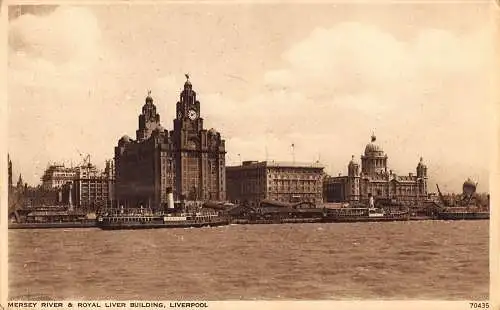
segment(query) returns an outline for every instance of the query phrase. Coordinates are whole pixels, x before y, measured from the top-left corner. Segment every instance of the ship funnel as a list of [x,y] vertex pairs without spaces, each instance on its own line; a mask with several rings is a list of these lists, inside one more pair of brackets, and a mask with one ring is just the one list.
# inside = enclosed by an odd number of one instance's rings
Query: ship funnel
[[72,195],[73,189],[73,185],[71,181],[69,184],[69,206],[70,210],[73,210]]
[[172,189],[173,188],[169,187],[167,189],[167,208],[170,209],[174,209],[174,202]]

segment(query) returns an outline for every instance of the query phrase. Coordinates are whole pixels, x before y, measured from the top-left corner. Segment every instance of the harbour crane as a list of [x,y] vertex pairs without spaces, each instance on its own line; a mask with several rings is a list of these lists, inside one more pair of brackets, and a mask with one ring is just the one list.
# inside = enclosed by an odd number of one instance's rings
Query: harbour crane
[[84,154],[77,149],[77,151],[82,159],[82,165],[81,163],[82,168],[84,166],[89,166],[91,165],[90,158],[90,154],[86,153],[87,154]]

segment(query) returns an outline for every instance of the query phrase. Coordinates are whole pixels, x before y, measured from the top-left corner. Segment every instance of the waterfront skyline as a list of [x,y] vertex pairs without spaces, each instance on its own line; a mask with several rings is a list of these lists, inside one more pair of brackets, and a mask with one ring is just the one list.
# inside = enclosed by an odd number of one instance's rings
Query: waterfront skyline
[[448,191],[459,191],[464,180],[469,176],[479,182],[479,191],[487,191],[490,147],[492,128],[488,76],[493,59],[488,4],[469,4],[449,6],[432,4],[379,6],[326,4],[249,5],[194,5],[61,7],[46,10],[36,15],[26,14],[10,20],[9,39],[9,145],[15,177],[20,173],[31,184],[37,184],[48,162],[72,161],[76,165],[81,159],[79,153],[90,153],[94,164],[102,166],[105,160],[113,157],[113,147],[123,134],[133,135],[137,125],[136,117],[150,88],[165,128],[172,129],[175,106],[186,72],[190,73],[204,107],[207,128],[220,130],[227,142],[227,164],[236,164],[243,160],[273,160],[321,161],[329,174],[347,173],[347,161],[354,155],[358,160],[373,131],[389,157],[389,164],[398,174],[413,171],[421,155],[429,167],[431,191],[437,181]]

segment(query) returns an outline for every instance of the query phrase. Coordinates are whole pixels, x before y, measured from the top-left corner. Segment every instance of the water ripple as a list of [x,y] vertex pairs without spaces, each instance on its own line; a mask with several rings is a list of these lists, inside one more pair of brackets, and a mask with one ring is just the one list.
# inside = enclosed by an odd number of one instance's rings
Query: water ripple
[[11,296],[47,296],[57,299],[161,299],[179,300],[292,299],[462,299],[476,300],[487,299],[489,286],[488,221],[456,222],[435,222],[354,223],[266,225],[234,225],[220,228],[129,231],[103,231],[96,229],[79,229],[63,233],[59,230],[9,230],[9,288]]

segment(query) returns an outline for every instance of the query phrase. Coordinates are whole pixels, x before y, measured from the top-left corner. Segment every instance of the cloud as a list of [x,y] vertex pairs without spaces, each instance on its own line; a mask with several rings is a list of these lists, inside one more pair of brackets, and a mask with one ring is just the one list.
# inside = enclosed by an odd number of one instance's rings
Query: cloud
[[[413,172],[420,156],[424,157],[435,180],[444,180],[455,190],[466,177],[478,175],[480,184],[486,184],[491,130],[489,80],[492,64],[492,40],[487,28],[465,34],[437,29],[422,29],[412,37],[402,38],[372,24],[353,22],[342,23],[330,28],[317,28],[281,53],[281,62],[276,62],[264,72],[252,63],[238,65],[238,81],[223,78],[225,68],[217,67],[203,57],[208,52],[191,50],[188,57],[176,45],[163,45],[173,34],[159,40],[159,46],[171,48],[166,51],[148,43],[165,35],[163,27],[149,28],[138,22],[127,30],[135,33],[144,30],[144,37],[133,37],[129,45],[123,43],[123,29],[110,29],[88,8],[63,6],[47,14],[38,16],[26,14],[9,22],[9,147],[15,166],[22,167],[29,182],[36,184],[48,161],[78,160],[78,152],[91,153],[93,162],[98,164],[113,156],[113,147],[122,134],[134,136],[139,112],[147,90],[151,89],[164,127],[171,129],[179,94],[185,80],[175,71],[188,67],[198,70],[192,80],[202,106],[205,127],[218,129],[226,140],[229,163],[239,163],[239,153],[242,160],[261,159],[292,160],[290,144],[295,143],[296,161],[312,161],[320,158],[330,173],[344,172],[352,154],[359,156],[374,129],[378,141],[388,154],[391,168],[402,173]],[[252,60],[262,65],[262,54],[274,59],[277,45],[256,52]],[[193,37],[203,35],[203,29],[194,29]],[[217,33],[222,37],[231,35],[222,28]],[[126,49],[136,44],[142,47],[132,52]],[[441,176],[441,171],[452,171],[453,176]],[[241,32],[242,37],[255,34]]]
[[[304,147],[297,149],[297,156],[311,160],[319,153],[329,172],[344,171],[351,154],[359,156],[374,129],[389,156],[391,167],[403,173],[413,172],[420,156],[424,156],[432,170],[454,174],[443,177],[433,173],[433,181],[445,180],[453,190],[468,176],[477,176],[482,184],[488,184],[488,157],[492,126],[490,118],[491,100],[488,96],[488,86],[492,57],[491,37],[488,31],[459,34],[437,29],[422,29],[415,37],[403,41],[372,25],[350,22],[329,29],[319,28],[281,54],[286,65],[264,73],[261,93],[243,103],[227,104],[241,108],[236,127],[224,127],[222,132],[230,132],[234,138],[228,155],[246,152],[262,159],[262,151],[249,149],[248,145],[262,145],[271,143],[265,132],[280,138],[274,141],[275,156],[279,158],[289,157],[289,145],[293,142]],[[252,128],[252,134],[247,134],[246,128]],[[451,162],[454,169],[446,171]]]
[[[70,154],[75,155],[86,147],[84,138],[90,137],[93,143],[101,133],[87,129],[103,127],[98,124],[101,117],[97,112],[80,107],[91,106],[96,107],[103,103],[92,96],[100,92],[98,78],[106,58],[101,41],[101,35],[97,21],[88,9],[62,6],[47,15],[37,15],[25,14],[11,21],[9,29],[9,76],[8,80],[9,96],[9,151],[13,153],[13,160],[16,166],[25,168],[25,178],[31,183],[37,182],[48,161],[61,161],[71,158]],[[93,146],[98,147],[100,142]]]
[[11,48],[18,53],[22,53],[31,57],[40,58],[57,64],[62,63],[74,62],[75,58],[79,60],[95,58],[98,54],[99,49],[100,31],[96,18],[88,10],[83,8],[62,6],[58,8],[48,16],[38,16],[29,14],[23,15],[11,23],[9,31],[9,44]]

